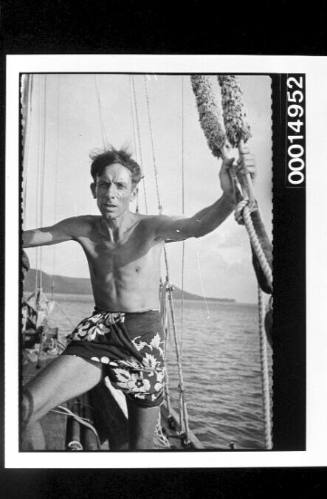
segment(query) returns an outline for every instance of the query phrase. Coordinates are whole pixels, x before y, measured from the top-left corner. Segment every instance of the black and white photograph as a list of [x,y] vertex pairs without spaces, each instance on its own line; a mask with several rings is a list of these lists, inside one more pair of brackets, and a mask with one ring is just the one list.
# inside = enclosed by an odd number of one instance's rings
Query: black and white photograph
[[22,391],[21,450],[268,449],[272,447],[271,422],[272,222],[272,163],[271,80],[269,76],[88,74],[28,74],[21,77],[23,160],[23,266]]
[[[18,327],[16,340],[6,346],[15,388],[7,395],[6,407],[16,405],[16,424],[10,424],[10,435],[16,435],[16,449],[6,449],[12,466],[13,452],[20,462],[51,467],[60,460],[60,468],[75,458],[77,467],[90,465],[82,460],[91,454],[97,467],[118,467],[130,457],[130,466],[185,466],[194,463],[228,466],[235,462],[273,462],[293,451],[309,451],[305,421],[308,410],[305,395],[305,323],[303,310],[305,237],[297,226],[305,227],[307,81],[305,71],[256,70],[253,64],[213,64],[187,69],[181,64],[162,65],[163,57],[158,64],[108,62],[100,68],[93,64],[63,64],[24,64],[15,70],[17,124],[17,210],[19,222],[19,274],[16,306]],[[298,204],[298,219],[290,226],[294,205],[284,212],[286,202]],[[298,276],[297,290],[287,286],[290,273]],[[299,261],[289,262],[297,244]]]

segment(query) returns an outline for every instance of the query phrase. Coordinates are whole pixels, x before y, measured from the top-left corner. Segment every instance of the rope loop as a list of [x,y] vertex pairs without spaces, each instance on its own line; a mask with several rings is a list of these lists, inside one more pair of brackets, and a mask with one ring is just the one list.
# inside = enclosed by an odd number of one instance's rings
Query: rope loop
[[244,225],[243,211],[245,207],[249,205],[249,200],[247,199],[242,199],[237,205],[235,209],[234,216],[236,222],[240,225]]
[[248,213],[251,213],[257,209],[257,203],[253,204],[254,203],[251,203],[249,199],[241,199],[236,206],[234,214],[234,217],[236,221],[239,225],[243,225],[245,224],[244,217],[244,210],[246,206],[248,209]]

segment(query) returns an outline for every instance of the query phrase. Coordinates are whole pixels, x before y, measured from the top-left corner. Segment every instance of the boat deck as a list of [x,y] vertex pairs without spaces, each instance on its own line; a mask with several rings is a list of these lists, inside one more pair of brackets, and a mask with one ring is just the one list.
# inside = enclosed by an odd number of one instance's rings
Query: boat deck
[[[40,422],[43,430],[48,451],[80,450],[91,451],[119,451],[128,450],[127,425],[127,417],[121,402],[108,388],[104,383],[100,383],[97,387],[82,396],[63,404],[65,408],[92,422],[99,436],[99,441],[93,432],[71,416],[55,412],[64,410],[56,408],[46,415]],[[185,444],[184,439],[179,431],[178,414],[173,410],[169,411],[164,403],[161,407],[161,426],[164,439],[157,435],[154,439],[154,450],[180,450],[203,449],[203,445],[191,431],[189,437],[189,442]],[[40,369],[36,368],[36,362],[25,362],[23,366],[23,384],[33,378],[53,359],[46,358],[41,363]]]

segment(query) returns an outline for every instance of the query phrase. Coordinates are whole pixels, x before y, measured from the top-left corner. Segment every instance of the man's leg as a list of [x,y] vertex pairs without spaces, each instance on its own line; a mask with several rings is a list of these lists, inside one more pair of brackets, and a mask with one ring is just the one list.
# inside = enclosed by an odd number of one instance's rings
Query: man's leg
[[154,449],[154,432],[158,419],[160,407],[159,406],[153,407],[141,407],[129,399],[127,399],[128,413],[129,441],[129,450],[146,449]]
[[25,431],[25,439],[23,439],[23,446],[27,451],[31,446],[31,442],[26,441],[30,436],[38,434],[38,442],[42,441],[40,434],[40,427],[37,423],[45,414],[58,405],[87,391],[94,387],[102,378],[102,365],[93,364],[79,357],[68,355],[62,355],[52,362],[23,388],[22,411],[22,426]]

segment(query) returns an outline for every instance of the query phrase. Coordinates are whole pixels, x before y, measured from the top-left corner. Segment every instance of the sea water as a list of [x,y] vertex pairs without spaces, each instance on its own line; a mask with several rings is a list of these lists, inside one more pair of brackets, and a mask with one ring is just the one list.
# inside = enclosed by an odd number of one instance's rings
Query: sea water
[[[182,308],[180,300],[175,300],[175,315],[178,340],[180,345],[185,393],[190,428],[207,449],[228,448],[232,441],[237,449],[264,449],[264,426],[257,310],[257,306],[237,303],[191,301],[185,300]],[[93,311],[93,300],[91,296],[71,295],[55,295],[56,305],[50,319],[50,325],[59,327],[61,336],[68,335],[78,322]],[[179,380],[173,336],[171,333],[167,343],[167,364],[169,376],[169,390],[172,406],[178,410],[179,404]],[[271,352],[268,348],[270,372],[271,376]]]

